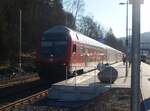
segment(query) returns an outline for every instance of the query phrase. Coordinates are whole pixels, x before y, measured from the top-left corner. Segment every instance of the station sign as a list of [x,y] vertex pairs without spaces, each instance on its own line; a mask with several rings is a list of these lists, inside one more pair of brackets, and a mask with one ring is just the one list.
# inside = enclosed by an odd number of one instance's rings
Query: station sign
[[[129,4],[133,4],[133,0],[129,0]],[[143,4],[144,4],[144,0],[140,0],[140,3]]]

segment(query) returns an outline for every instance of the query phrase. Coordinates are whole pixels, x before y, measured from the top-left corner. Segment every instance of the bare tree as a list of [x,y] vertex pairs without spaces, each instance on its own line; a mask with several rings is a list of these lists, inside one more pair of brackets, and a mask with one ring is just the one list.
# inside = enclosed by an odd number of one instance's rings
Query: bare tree
[[77,30],[82,33],[97,40],[98,40],[100,36],[103,36],[103,31],[104,33],[103,28],[100,24],[96,23],[98,22],[93,21],[93,17],[87,16],[83,17],[81,17],[77,27],[78,27]]
[[71,13],[72,13],[74,17],[74,21],[72,25],[74,26],[76,24],[77,20],[80,15],[84,10],[84,1],[82,0],[64,0],[63,2],[65,10],[66,10]]

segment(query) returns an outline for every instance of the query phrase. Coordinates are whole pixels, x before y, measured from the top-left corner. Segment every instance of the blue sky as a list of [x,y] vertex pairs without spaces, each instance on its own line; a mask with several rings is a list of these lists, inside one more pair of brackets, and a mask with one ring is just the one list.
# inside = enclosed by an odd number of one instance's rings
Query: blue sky
[[[126,5],[119,5],[120,2],[126,2],[126,0],[84,0],[85,4],[85,8],[84,13],[86,15],[90,15],[94,17],[94,20],[101,24],[105,29],[112,28],[114,33],[116,37],[122,37],[126,35]],[[142,5],[141,6],[141,32],[146,32],[150,31],[150,0],[144,0],[144,4]],[[129,5],[129,29],[133,28],[132,27],[131,25],[132,17],[131,19],[132,13],[132,7],[133,6]]]

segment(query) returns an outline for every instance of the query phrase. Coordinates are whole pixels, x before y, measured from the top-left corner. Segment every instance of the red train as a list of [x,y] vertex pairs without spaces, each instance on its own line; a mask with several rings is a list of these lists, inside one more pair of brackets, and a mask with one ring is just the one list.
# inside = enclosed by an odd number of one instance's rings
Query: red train
[[97,66],[98,63],[107,63],[109,64],[117,62],[121,60],[122,58],[122,52],[103,44],[93,39],[79,33],[68,28],[64,26],[57,26],[55,27],[50,29],[45,32],[41,38],[41,41],[39,49],[37,52],[36,61],[40,77],[45,79],[49,79],[51,81],[56,82],[60,80],[62,80],[73,75],[74,73],[75,72],[79,74],[85,72],[85,70],[89,70],[92,69]]

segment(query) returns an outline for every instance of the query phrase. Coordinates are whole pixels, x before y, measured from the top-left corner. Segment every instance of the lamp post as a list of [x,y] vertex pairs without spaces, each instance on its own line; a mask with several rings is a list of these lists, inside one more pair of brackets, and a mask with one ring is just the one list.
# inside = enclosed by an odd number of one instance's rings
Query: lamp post
[[129,33],[128,38],[128,46],[130,47],[128,47],[130,50],[130,56],[131,54],[131,50],[132,40],[132,36],[131,38],[132,34],[132,29],[130,27],[128,30],[128,35]]
[[22,61],[21,57],[22,53],[22,11],[23,10],[19,9],[20,19],[20,32],[19,45],[19,67],[21,71],[22,65]]
[[128,61],[127,63],[128,55],[128,4],[129,4],[128,0],[125,2],[127,3],[122,3],[122,2],[118,4],[121,5],[126,5],[126,42],[125,40],[126,48],[126,75],[125,75],[127,78],[128,74]]

